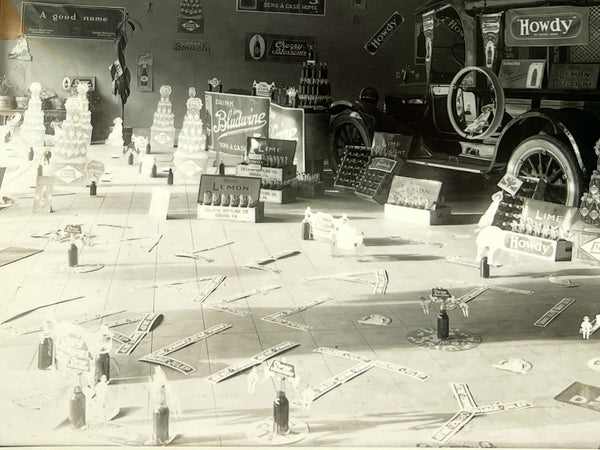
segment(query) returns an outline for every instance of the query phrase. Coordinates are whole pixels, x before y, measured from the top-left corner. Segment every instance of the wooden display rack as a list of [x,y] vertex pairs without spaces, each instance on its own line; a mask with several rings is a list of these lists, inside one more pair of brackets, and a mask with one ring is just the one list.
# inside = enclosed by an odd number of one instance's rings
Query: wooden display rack
[[262,221],[264,218],[264,203],[259,202],[257,206],[253,208],[245,207],[230,207],[206,205],[198,204],[197,211],[197,219],[222,220],[229,220],[241,222],[254,223]]
[[384,207],[384,217],[388,219],[401,220],[407,223],[423,225],[437,225],[446,223],[451,214],[451,208],[448,206],[442,206],[432,210],[428,209],[421,209],[408,207],[386,203]]

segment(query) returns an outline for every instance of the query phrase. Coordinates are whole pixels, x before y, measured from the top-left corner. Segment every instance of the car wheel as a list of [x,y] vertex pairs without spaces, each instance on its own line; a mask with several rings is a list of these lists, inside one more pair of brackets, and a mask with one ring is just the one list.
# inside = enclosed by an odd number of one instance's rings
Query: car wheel
[[338,168],[345,151],[345,146],[349,145],[362,146],[371,146],[373,133],[370,127],[364,123],[362,119],[354,117],[349,112],[345,112],[338,115],[333,121],[330,128],[330,144],[328,148],[328,155],[329,165],[334,174],[337,173]]
[[542,180],[548,184],[542,200],[577,207],[583,190],[583,175],[569,146],[555,137],[543,135],[537,135],[529,138],[520,143],[512,154],[508,162],[506,172],[520,178],[535,180]]

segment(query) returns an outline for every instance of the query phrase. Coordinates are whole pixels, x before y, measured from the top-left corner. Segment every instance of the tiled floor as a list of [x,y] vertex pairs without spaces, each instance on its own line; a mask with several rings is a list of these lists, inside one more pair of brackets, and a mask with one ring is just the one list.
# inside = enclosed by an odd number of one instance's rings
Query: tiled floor
[[[110,159],[110,149],[98,145],[92,149],[112,173],[112,182],[99,184],[97,197],[90,198],[85,188],[61,188],[54,198],[52,214],[32,214],[34,165],[17,177],[8,176],[2,191],[19,194],[19,204],[0,211],[0,247],[26,247],[44,249],[40,254],[0,267],[0,317],[43,299],[61,299],[84,295],[83,299],[35,311],[9,323],[20,328],[39,326],[49,310],[63,320],[120,309],[126,312],[82,325],[87,332],[97,332],[101,323],[153,311],[165,317],[130,356],[112,354],[111,395],[122,411],[116,419],[104,423],[90,418],[86,431],[72,431],[66,422],[72,378],[59,372],[37,370],[37,334],[19,335],[1,332],[0,356],[5,363],[0,371],[0,445],[140,445],[149,441],[152,429],[148,384],[152,366],[137,359],[172,342],[224,322],[233,327],[170,355],[197,368],[190,376],[164,369],[170,381],[171,434],[179,436],[171,445],[212,446],[258,446],[245,433],[252,424],[270,415],[275,392],[270,382],[260,383],[253,394],[248,393],[248,371],[213,386],[202,378],[286,340],[301,344],[283,355],[300,376],[300,390],[317,384],[355,365],[354,361],[313,352],[316,347],[332,347],[415,369],[432,376],[425,382],[375,367],[316,400],[307,411],[292,407],[291,416],[308,424],[310,433],[295,446],[328,447],[353,446],[407,447],[437,444],[429,438],[460,409],[452,394],[451,383],[467,383],[478,405],[527,399],[535,407],[475,417],[448,442],[447,446],[598,448],[600,440],[597,430],[599,412],[559,402],[553,398],[574,381],[600,387],[600,375],[586,365],[591,358],[599,356],[598,335],[585,342],[577,333],[582,315],[596,315],[600,268],[579,262],[551,263],[525,258],[492,270],[489,284],[536,291],[532,296],[489,290],[471,302],[468,319],[457,310],[450,312],[451,326],[481,339],[481,344],[467,351],[443,351],[410,345],[406,335],[418,329],[435,328],[437,307],[426,317],[418,301],[434,287],[445,286],[457,297],[482,282],[476,268],[448,262],[446,256],[474,259],[476,221],[488,204],[491,188],[456,187],[447,194],[454,213],[450,225],[425,227],[384,220],[382,206],[359,200],[350,194],[329,190],[325,199],[266,206],[266,221],[256,224],[196,220],[195,211],[196,183],[172,185],[169,219],[162,222],[147,215],[153,186],[166,186],[166,178],[150,179],[138,175],[136,166],[127,166],[124,158]],[[328,243],[301,240],[300,225],[306,207],[335,214],[348,213],[351,223],[366,233],[365,257],[332,257]],[[61,273],[67,261],[67,245],[30,237],[77,222],[97,237],[97,246],[83,248],[79,262],[104,264],[102,270],[84,274]],[[218,275],[228,278],[209,298],[209,302],[275,284],[282,288],[230,304],[253,313],[249,318],[210,309],[192,300],[205,281],[176,288],[165,283]],[[305,277],[382,269],[390,276],[386,295],[373,295],[371,286],[337,280],[303,281]],[[326,295],[332,299],[287,318],[314,327],[313,331],[298,331],[260,320],[264,316]],[[271,264],[279,273],[242,268],[245,263],[286,250],[300,250],[300,254]],[[533,322],[565,296],[577,300],[546,328],[533,327]],[[534,366],[526,375],[497,370],[492,365],[511,357],[527,360]],[[178,258],[174,254],[229,241],[235,243],[205,253],[215,262]],[[358,324],[358,319],[368,314],[380,314],[393,319],[387,327]],[[580,284],[568,289],[548,282],[547,275],[556,274]],[[160,233],[164,237],[152,252],[144,248]],[[115,329],[128,335],[136,326],[132,324]],[[146,240],[124,240],[145,235]]]

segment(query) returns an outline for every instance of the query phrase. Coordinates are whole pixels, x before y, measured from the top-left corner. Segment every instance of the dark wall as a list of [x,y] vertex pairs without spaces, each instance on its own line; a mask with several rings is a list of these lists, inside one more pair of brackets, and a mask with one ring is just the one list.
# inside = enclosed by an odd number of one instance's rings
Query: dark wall
[[[418,0],[366,0],[366,10],[354,8],[351,0],[327,0],[325,16],[318,17],[299,15],[236,12],[235,0],[206,0],[202,1],[205,17],[204,34],[177,34],[176,24],[179,0],[103,0],[101,4],[107,6],[122,6],[144,26],[134,33],[126,51],[126,56],[132,75],[132,93],[126,106],[126,125],[137,127],[150,127],[159,96],[158,89],[162,84],[170,84],[173,88],[172,98],[177,127],[183,122],[188,86],[195,86],[200,93],[206,88],[207,80],[215,76],[222,79],[224,89],[250,89],[253,80],[275,82],[286,86],[298,85],[301,65],[297,64],[245,61],[244,54],[246,32],[256,32],[315,37],[318,43],[319,59],[328,63],[333,99],[356,98],[361,88],[373,84],[380,92],[380,97],[397,83],[396,72],[413,62],[413,9],[422,2]],[[64,75],[95,75],[100,105],[94,111],[94,123],[102,135],[120,113],[120,105],[111,95],[111,81],[108,69],[116,54],[112,41],[42,38],[28,38],[33,61],[27,62],[28,82],[37,81],[64,96],[60,83]],[[362,47],[396,9],[407,20],[374,57]],[[154,92],[137,92],[136,87],[135,66],[136,52],[154,52]],[[172,50],[172,42],[176,39],[191,39],[210,41],[210,53],[183,53]],[[0,47],[0,72],[10,73],[16,61],[7,59],[7,53],[14,45],[14,41],[3,41]],[[88,4],[99,4],[75,0],[61,3]],[[13,0],[13,4],[20,11],[21,0]]]

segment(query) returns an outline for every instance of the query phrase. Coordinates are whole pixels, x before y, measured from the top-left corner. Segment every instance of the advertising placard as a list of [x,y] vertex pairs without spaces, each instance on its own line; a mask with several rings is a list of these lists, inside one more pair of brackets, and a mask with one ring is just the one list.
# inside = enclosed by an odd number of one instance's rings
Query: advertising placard
[[288,162],[293,161],[296,145],[296,141],[290,140],[266,138],[254,137],[248,137],[248,143],[247,141],[248,150],[258,154],[266,155],[281,156],[285,157]]
[[397,11],[394,12],[381,27],[369,40],[364,47],[371,55],[375,55],[383,45],[396,31],[405,20],[403,16]]
[[302,63],[308,59],[309,49],[316,47],[316,39],[312,37],[270,34],[264,33],[251,32],[246,34],[245,47],[245,61],[252,61],[274,62],[295,63]]
[[596,88],[600,71],[600,65],[596,64],[553,64],[551,68],[548,86],[551,89],[587,90]]
[[531,199],[525,199],[522,214],[522,221],[534,227],[558,227],[566,230],[570,229],[578,217],[578,208]]
[[153,91],[153,53],[149,52],[142,53],[137,53],[137,91]]
[[515,9],[506,11],[505,42],[506,46],[540,46],[538,47],[585,45],[589,45],[589,22],[590,18],[589,9],[585,7],[558,6],[554,7],[542,7]]
[[242,194],[247,196],[251,196],[255,199],[259,199],[261,179],[254,177],[226,176],[220,175],[202,174],[200,181],[198,201],[200,203],[203,201],[205,193],[210,192],[211,194],[224,194],[228,196],[232,194],[238,195]]
[[291,0],[281,1],[259,0],[237,0],[236,8],[238,12],[257,12],[270,13],[293,14],[314,15],[325,16],[325,6],[326,0]]
[[205,103],[210,123],[212,138],[212,145],[211,149],[233,155],[242,156],[246,153],[247,136],[268,137],[269,127],[269,115],[270,99],[266,98],[236,95],[213,92],[205,92]]
[[406,135],[395,133],[380,132],[376,131],[373,136],[372,151],[373,154],[387,157],[394,159],[395,158],[406,159],[409,152],[413,137],[412,135]]
[[506,59],[501,62],[499,77],[503,88],[524,89],[536,89],[541,87],[544,76],[545,60],[528,59],[510,60]]
[[283,107],[273,103],[270,107],[269,119],[269,130],[268,137],[275,139],[283,139],[296,141],[295,163],[299,172],[304,172],[306,169],[305,154],[304,129],[305,125],[304,118],[304,110],[300,108],[293,108]]
[[433,180],[416,179],[402,176],[394,176],[388,198],[388,202],[395,198],[406,198],[414,200],[419,200],[419,204],[423,205],[423,209],[434,209],[438,202],[442,184],[441,182]]
[[23,33],[29,37],[46,37],[114,40],[116,27],[123,19],[125,9],[118,7],[92,6],[29,2],[23,2],[21,15],[23,24]]
[[586,384],[579,382],[574,382],[563,391],[554,397],[555,400],[577,406],[597,411],[600,411],[600,387]]

